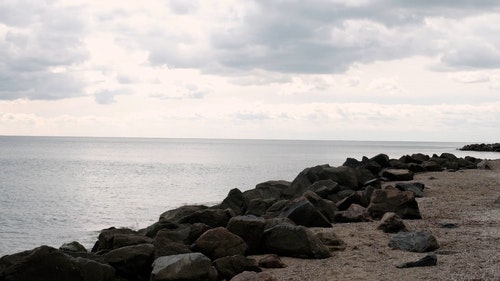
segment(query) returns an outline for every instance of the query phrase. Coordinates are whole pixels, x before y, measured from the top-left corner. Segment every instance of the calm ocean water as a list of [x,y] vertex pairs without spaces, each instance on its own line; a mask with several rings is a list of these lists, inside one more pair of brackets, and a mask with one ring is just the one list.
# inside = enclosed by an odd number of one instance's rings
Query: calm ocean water
[[177,139],[94,138],[47,137],[0,137],[0,256],[36,247],[43,244],[58,247],[64,243],[76,240],[90,248],[96,240],[99,230],[113,226],[137,229],[145,227],[156,221],[161,213],[181,205],[195,203],[214,204],[221,201],[233,187],[243,191],[252,188],[259,182],[281,179],[291,181],[304,168],[320,164],[341,165],[347,157],[358,158],[384,153],[394,158],[418,152],[428,154],[450,152],[458,156],[470,155],[482,158],[498,158],[498,154],[456,151],[466,143],[420,142],[325,141],[249,140]]

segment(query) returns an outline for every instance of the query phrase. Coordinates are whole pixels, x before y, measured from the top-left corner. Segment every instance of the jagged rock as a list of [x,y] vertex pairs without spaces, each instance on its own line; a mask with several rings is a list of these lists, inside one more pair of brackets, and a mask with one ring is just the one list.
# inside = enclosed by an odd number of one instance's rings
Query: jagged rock
[[264,213],[263,217],[270,218],[279,216],[279,215],[284,208],[288,205],[291,200],[283,199],[284,200],[280,200],[274,203],[267,209],[265,215]]
[[389,181],[406,181],[413,180],[414,173],[409,170],[403,169],[385,169],[380,172],[380,176],[385,179]]
[[334,194],[340,191],[340,187],[338,183],[330,179],[326,179],[328,180],[320,180],[315,182],[308,187],[308,190],[312,191],[319,195],[321,197],[326,199],[329,195]]
[[331,227],[331,223],[308,199],[302,196],[291,201],[286,205],[282,211],[279,216],[288,218],[295,222],[296,224],[301,225],[308,227]]
[[326,164],[324,165],[319,165],[312,167],[307,168],[300,172],[296,177],[291,183],[290,186],[283,190],[283,197],[286,199],[292,199],[302,195],[308,188],[310,186],[318,180],[322,180],[318,175],[320,171],[327,167],[331,167]]
[[55,280],[62,281],[113,281],[115,277],[115,271],[110,265],[79,257],[74,258],[60,250],[47,246],[41,246],[31,250],[22,252],[11,255],[7,255],[0,258],[0,280],[11,281],[51,281]]
[[86,248],[83,245],[76,241],[74,241],[72,242],[63,244],[59,249],[65,252],[88,252]]
[[371,199],[371,201],[367,209],[372,218],[380,219],[386,212],[394,212],[400,217],[404,219],[421,219],[421,215],[419,210],[417,201],[415,199],[415,195],[410,191],[400,191],[396,189],[386,189],[382,190],[374,190]]
[[278,255],[274,254],[268,254],[260,259],[258,263],[259,266],[263,268],[284,268],[288,266],[282,262]]
[[274,218],[270,218],[266,219],[266,223],[264,229],[265,230],[269,229],[277,225],[285,223],[284,224],[296,225],[295,222],[294,222],[288,218],[284,217],[272,217]]
[[168,221],[177,222],[181,219],[198,211],[204,210],[208,208],[207,206],[201,205],[184,205],[186,206],[182,206],[175,209],[169,210],[161,214],[159,221],[164,220]]
[[249,271],[245,271],[233,277],[230,281],[279,281],[275,277],[270,274],[266,272],[258,272],[260,273]]
[[154,238],[158,232],[159,231],[163,229],[176,229],[180,227],[177,223],[165,220],[164,218],[161,218],[161,220],[143,229],[138,230],[137,233],[146,236],[150,238]]
[[433,253],[431,253],[429,254],[417,261],[403,263],[395,266],[398,268],[405,268],[418,267],[435,266],[437,263],[437,258],[435,254]]
[[329,222],[332,222],[334,218],[334,215],[337,210],[336,204],[329,200],[321,198],[320,196],[315,193],[311,191],[306,191],[303,195],[317,210],[327,218]]
[[266,220],[263,218],[250,215],[244,216],[238,216],[231,218],[227,225],[227,229],[231,232],[237,235],[243,239],[248,246],[247,254],[253,254],[261,252],[261,241],[266,223]]
[[366,207],[369,205],[370,201],[370,197],[363,191],[357,191],[337,202],[336,201],[336,205],[339,211],[344,211],[348,209],[352,204],[357,204]]
[[356,191],[359,187],[359,185],[355,169],[350,167],[342,166],[338,167],[326,167],[319,171],[318,175],[320,179],[325,180],[330,179],[336,182],[340,185],[346,186]]
[[216,259],[213,263],[218,272],[219,278],[226,278],[226,280],[229,280],[236,275],[245,271],[261,272],[262,270],[255,259],[250,258],[240,255],[235,255],[233,256],[227,256],[222,258]]
[[207,256],[212,259],[216,259],[227,256],[238,255],[244,255],[248,248],[247,244],[245,242],[242,238],[223,227],[216,227],[218,228],[211,229],[207,231],[198,238],[194,243],[192,247],[193,251],[199,251]]
[[302,258],[325,258],[330,257],[330,253],[328,249],[315,234],[304,226],[296,226],[288,224],[279,224],[265,231],[263,237],[263,248],[270,253],[286,256]]
[[212,265],[212,261],[207,257],[201,253],[190,253],[186,254],[159,257],[154,261],[150,281],[171,281],[178,280],[201,281],[215,281],[218,275],[216,270]]
[[153,246],[154,244],[154,257],[157,258],[161,256],[175,255],[180,254],[190,253],[192,252],[189,246],[185,244],[182,239],[175,239],[179,237],[172,237],[170,230],[162,230],[157,233],[154,239]]
[[392,212],[388,212],[386,213],[385,213],[380,222],[377,228],[378,229],[383,231],[386,233],[397,233],[403,231],[407,231],[407,229],[405,225],[403,220],[396,214]]
[[351,204],[349,208],[347,210],[343,211],[336,212],[334,218],[335,222],[339,223],[358,222],[364,222],[371,221],[371,220],[368,213],[366,208],[357,204]]
[[184,224],[178,225],[178,227],[174,229],[169,229],[165,228],[158,231],[155,237],[159,235],[163,236],[163,237],[172,241],[187,244],[192,244],[199,236],[211,228],[207,225],[202,223],[195,223],[193,224]]
[[134,280],[149,280],[149,276],[151,271],[151,265],[154,259],[154,246],[151,244],[142,244],[123,247],[113,250],[105,254],[104,257],[105,261],[115,268],[117,275]]
[[252,199],[248,204],[248,208],[245,214],[250,215],[261,216],[265,214],[268,208],[272,206],[276,201],[276,199],[272,198],[267,199],[257,198],[256,199]]
[[245,199],[242,192],[239,189],[235,188],[230,190],[227,196],[222,202],[219,206],[221,210],[222,209],[226,209],[229,208],[233,210],[236,216],[237,215],[242,215],[246,212],[246,208],[247,208]]
[[425,196],[424,190],[425,186],[423,183],[417,182],[413,182],[411,183],[398,183],[394,186],[398,189],[402,191],[410,191],[414,193],[415,195],[415,197],[420,198]]
[[487,160],[483,160],[477,164],[477,168],[479,169],[490,170],[492,169],[491,165]]
[[141,244],[148,243],[152,243],[152,239],[146,236],[140,234],[136,231],[130,229],[124,228],[116,228],[112,227],[107,229],[102,230],[98,237],[98,240],[92,248],[92,252],[107,251],[117,249],[122,247]]
[[234,212],[230,209],[224,209],[226,210],[219,209],[213,208],[215,209],[203,209],[190,214],[182,218],[177,222],[182,223],[187,223],[191,224],[196,223],[203,223],[211,227],[225,227],[230,218],[234,216]]
[[431,233],[422,231],[416,232],[400,232],[396,234],[392,235],[388,245],[393,249],[397,249],[414,252],[427,252],[432,251],[439,248],[439,244],[435,238]]

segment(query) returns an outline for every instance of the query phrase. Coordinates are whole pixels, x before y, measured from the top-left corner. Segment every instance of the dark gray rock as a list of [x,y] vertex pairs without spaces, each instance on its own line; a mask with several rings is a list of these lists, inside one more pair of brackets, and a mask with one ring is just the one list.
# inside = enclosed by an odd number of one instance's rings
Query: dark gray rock
[[227,225],[227,229],[231,232],[237,235],[243,239],[248,246],[247,254],[253,254],[261,252],[261,241],[266,223],[266,220],[263,218],[250,215],[244,216],[238,216],[231,218]]
[[115,268],[117,274],[125,278],[133,280],[149,280],[151,269],[151,265],[154,259],[154,246],[151,244],[142,244],[123,247],[113,250],[105,254],[104,257],[105,261]]
[[276,201],[277,200],[273,198],[265,199],[260,198],[256,198],[251,200],[248,204],[248,206],[247,210],[245,214],[248,215],[262,216],[266,213],[268,208],[272,206]]
[[342,240],[336,235],[332,229],[318,228],[312,230],[314,233],[327,248],[331,251],[341,251],[345,250],[346,246],[346,245],[343,240]]
[[75,258],[60,250],[47,246],[42,246],[31,250],[4,256],[0,260],[0,280],[11,281],[51,281],[55,280],[62,281],[113,281],[115,277],[115,270],[109,265],[85,258],[77,257]]
[[182,218],[177,222],[182,223],[187,223],[191,224],[196,223],[203,223],[211,227],[225,227],[230,218],[234,216],[234,212],[230,209],[219,209],[213,208],[215,209],[203,209],[190,214]]
[[222,202],[219,206],[221,210],[222,209],[226,209],[229,208],[233,210],[236,216],[237,215],[243,215],[246,211],[247,206],[245,198],[240,190],[236,188],[230,190],[227,196]]
[[340,185],[346,186],[354,190],[359,189],[359,185],[358,180],[355,169],[350,167],[342,166],[337,167],[326,167],[319,171],[318,175],[320,179],[325,180],[330,179],[335,182],[336,182]]
[[433,253],[431,253],[429,254],[417,261],[410,262],[406,262],[395,266],[398,268],[405,268],[420,267],[435,266],[437,263],[437,258],[435,254]]
[[396,214],[392,212],[388,212],[386,213],[385,213],[380,222],[377,228],[378,229],[383,231],[386,233],[397,233],[403,231],[407,231],[407,229],[405,225],[403,220]]
[[202,205],[184,205],[186,206],[182,206],[175,209],[169,210],[161,214],[159,221],[164,220],[173,222],[177,222],[181,219],[194,213],[201,210],[207,209],[209,207]]
[[367,208],[367,210],[371,216],[376,219],[380,219],[385,213],[389,212],[393,212],[403,219],[421,219],[421,215],[418,206],[414,193],[407,191],[400,191],[396,189],[386,189],[382,190],[374,190],[372,195],[370,204]]
[[158,232],[159,231],[163,229],[176,229],[180,226],[177,223],[165,220],[166,219],[161,218],[161,220],[157,222],[156,222],[149,226],[145,228],[138,230],[138,234],[149,237],[150,238],[154,238]]
[[390,240],[388,245],[393,249],[398,249],[413,252],[427,252],[435,250],[439,248],[439,245],[436,239],[431,233],[422,231],[416,232],[400,232],[391,236]]
[[279,216],[288,218],[293,221],[298,225],[302,225],[308,227],[331,227],[331,223],[329,219],[324,216],[309,200],[303,196],[291,201],[286,205],[282,211]]
[[218,272],[219,278],[229,280],[233,277],[238,274],[246,271],[261,272],[262,270],[255,259],[250,258],[240,255],[236,255],[232,256],[228,256],[221,258],[215,260],[213,264]]
[[263,238],[263,247],[267,252],[285,256],[303,258],[318,259],[330,257],[330,253],[328,249],[314,233],[305,227],[301,226],[296,226],[288,224],[279,224],[265,231]]
[[88,252],[86,248],[83,245],[76,241],[74,241],[72,242],[66,243],[62,245],[59,249],[65,252]]
[[321,198],[321,197],[314,192],[312,191],[306,191],[303,195],[323,216],[328,219],[329,222],[332,222],[334,218],[334,215],[337,210],[335,203],[329,200]]
[[207,257],[201,253],[190,253],[186,254],[159,257],[154,261],[150,281],[171,281],[178,280],[201,281],[215,281],[218,275],[216,270],[212,265],[212,261]]
[[[126,228],[118,228],[110,227],[112,228],[105,229],[101,231],[96,242],[92,248],[92,252],[107,251],[115,249],[120,247],[125,246],[133,245],[133,243],[141,244],[146,242],[145,241],[148,237],[140,234],[136,231]],[[120,236],[121,238],[116,239],[117,241],[115,243],[115,237]],[[125,238],[129,237],[130,239]]]
[[194,251],[200,252],[214,260],[222,257],[236,255],[243,255],[247,252],[248,246],[242,238],[223,227],[216,227],[218,228],[211,229],[202,234],[194,243],[192,247]]
[[[155,259],[161,256],[175,255],[179,254],[190,253],[192,252],[189,246],[179,239],[172,239],[171,231],[167,230],[162,230],[157,233],[154,239],[153,246],[154,244],[154,255]],[[178,237],[173,237],[176,238]]]
[[340,189],[339,184],[330,179],[326,179],[328,180],[320,180],[315,182],[311,185],[308,188],[308,190],[312,191],[319,195],[319,196],[323,198],[327,198],[329,195],[337,193]]

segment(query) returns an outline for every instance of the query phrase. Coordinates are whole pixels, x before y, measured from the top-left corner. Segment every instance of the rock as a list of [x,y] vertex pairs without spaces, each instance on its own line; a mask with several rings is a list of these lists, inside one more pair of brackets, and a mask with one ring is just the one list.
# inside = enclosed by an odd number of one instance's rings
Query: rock
[[266,219],[266,223],[264,229],[265,230],[269,229],[277,225],[285,223],[285,224],[296,225],[293,221],[288,218],[282,217],[277,217],[273,218],[270,218]]
[[236,275],[245,271],[261,272],[262,270],[254,259],[239,255],[232,256],[227,256],[222,258],[216,259],[213,263],[218,272],[219,278],[224,278],[227,280],[229,280]]
[[329,223],[333,221],[334,215],[337,210],[336,204],[329,200],[321,198],[320,196],[315,193],[311,191],[306,191],[303,195],[323,216],[328,219]]
[[193,224],[184,224],[178,225],[178,227],[174,229],[162,229],[157,233],[155,237],[159,235],[163,236],[166,239],[176,242],[187,244],[192,244],[199,236],[211,228],[207,225],[202,223],[195,223]]
[[421,165],[425,171],[432,172],[438,172],[443,170],[443,167],[438,163],[434,160],[435,161],[424,161]]
[[184,254],[160,257],[154,261],[150,281],[170,281],[179,280],[202,281],[215,281],[217,278],[217,271],[212,265],[212,261],[207,257],[201,253],[187,253],[189,254]]
[[266,223],[266,220],[263,218],[250,215],[244,216],[238,216],[231,218],[227,225],[227,229],[231,232],[237,235],[243,239],[248,246],[247,254],[255,254],[261,252],[261,241]]
[[[96,242],[92,248],[92,252],[107,251],[115,249],[124,246],[130,246],[124,244],[128,243],[125,240],[127,239],[116,239],[121,243],[115,243],[115,236],[132,236],[128,242],[133,243],[134,242],[139,242],[140,239],[140,243],[145,242],[141,240],[148,238],[139,234],[135,231],[127,228],[118,228],[110,227],[112,228],[105,229],[101,231]],[[133,239],[139,236],[139,239],[135,240]]]
[[370,202],[370,198],[366,195],[364,191],[357,191],[341,200],[335,203],[339,211],[344,211],[348,209],[352,204],[357,204],[366,207],[368,206]]
[[290,186],[283,190],[283,197],[286,199],[292,199],[302,195],[308,188],[310,186],[317,181],[321,180],[317,174],[326,167],[331,167],[326,164],[307,168],[298,174],[295,179],[291,182]]
[[372,195],[370,204],[367,208],[367,210],[371,216],[376,219],[380,218],[387,212],[393,212],[403,219],[421,219],[421,215],[418,206],[414,193],[407,191],[403,191],[387,189],[382,190],[374,190]]
[[279,216],[279,215],[284,208],[288,205],[291,200],[284,199],[276,202],[267,209],[266,212],[263,217],[270,218]]
[[244,255],[248,248],[247,244],[245,242],[242,238],[223,227],[218,227],[207,231],[198,238],[193,245],[192,248],[194,251],[198,251],[204,254],[210,258],[215,260],[222,257],[236,255]]
[[302,225],[308,227],[331,227],[331,223],[329,219],[324,216],[308,199],[302,196],[289,202],[282,211],[279,216],[288,218],[295,222],[298,225]]
[[328,249],[314,233],[303,226],[296,226],[288,224],[279,224],[265,231],[263,238],[263,247],[267,252],[285,256],[304,258],[318,259],[330,257],[330,253]]
[[233,277],[230,281],[279,281],[275,277],[270,274],[266,272],[262,272],[256,273],[258,272],[245,271]]
[[380,176],[385,179],[389,181],[406,181],[413,180],[414,173],[409,170],[405,169],[385,169],[380,172]]
[[371,220],[368,213],[366,208],[357,204],[352,204],[347,210],[343,211],[336,212],[334,218],[335,222],[339,223],[358,222],[366,222],[371,221]]
[[259,266],[265,268],[284,268],[288,266],[282,262],[278,255],[274,254],[268,254],[260,259],[258,263]]
[[162,231],[164,230],[158,232],[154,239],[153,246],[154,244],[154,255],[155,259],[161,256],[175,255],[180,254],[190,253],[192,252],[189,246],[179,240],[175,240],[171,239],[171,234],[168,230]]
[[397,233],[403,231],[407,231],[407,229],[402,219],[396,214],[392,212],[389,212],[385,213],[380,222],[377,228],[378,229],[383,231],[386,233]]
[[243,215],[246,211],[247,206],[246,205],[245,199],[242,192],[239,189],[235,188],[230,190],[227,196],[222,202],[222,203],[219,205],[220,209],[225,209],[229,208],[233,210],[236,216],[237,215]]
[[182,223],[187,223],[191,224],[196,223],[203,223],[211,227],[225,227],[230,218],[235,215],[234,214],[231,209],[224,209],[226,210],[218,209],[201,209],[203,210],[196,211],[182,218],[177,222]]
[[311,185],[307,189],[314,192],[319,196],[326,199],[329,195],[337,193],[340,189],[339,184],[330,179],[326,179],[328,180],[320,180],[315,182]]
[[255,188],[259,192],[261,197],[259,198],[268,199],[272,198],[278,200],[282,198],[283,192],[285,189],[289,188],[291,184],[289,181],[279,180],[270,180],[272,181],[268,181],[261,183],[257,184]]
[[245,214],[250,215],[261,216],[265,214],[268,208],[272,206],[276,201],[276,199],[272,198],[267,199],[255,198],[257,199],[252,199],[248,204],[248,208]]
[[151,244],[142,244],[138,245],[128,246],[113,250],[105,254],[104,257],[105,261],[115,268],[117,275],[133,280],[149,280],[149,276],[151,271],[151,265],[154,259],[154,246]]
[[346,246],[343,240],[342,240],[336,235],[332,229],[325,229],[315,228],[317,229],[312,229],[312,230],[315,234],[325,246],[327,246],[330,251],[340,251],[345,250]]
[[63,244],[59,249],[65,252],[88,252],[86,248],[83,245],[76,241],[74,241],[72,242]]
[[425,186],[423,183],[417,182],[413,182],[411,183],[398,183],[394,186],[398,189],[402,191],[410,191],[414,193],[415,195],[415,197],[420,198],[425,196],[424,190]]
[[137,230],[138,234],[146,236],[150,238],[154,238],[158,232],[159,231],[163,229],[176,229],[180,227],[177,223],[165,220],[164,218],[161,218],[161,220],[143,229]]
[[208,208],[207,206],[201,205],[184,205],[186,206],[182,206],[175,209],[169,210],[165,212],[160,215],[160,221],[163,220],[175,222],[177,222],[181,219],[194,213],[198,211],[204,210]]
[[437,258],[435,254],[433,253],[431,253],[429,254],[417,261],[412,262],[408,262],[397,265],[395,266],[398,268],[405,268],[418,267],[435,266],[437,263]]
[[491,165],[487,160],[483,160],[477,164],[477,168],[479,169],[490,170],[492,169]]
[[62,251],[48,246],[42,246],[31,250],[4,256],[0,260],[0,280],[11,281],[51,281],[55,280],[62,281],[113,281],[115,277],[115,271],[111,266],[91,260],[83,258],[73,258]]
[[389,159],[388,155],[384,154],[379,154],[371,158],[370,159],[370,160],[375,162],[379,164],[382,167],[388,167],[389,165]]
[[458,224],[456,223],[440,223],[439,226],[441,228],[447,228],[449,229],[458,228]]
[[344,166],[337,167],[326,167],[321,170],[318,174],[319,178],[323,180],[331,179],[332,180],[340,185],[346,186],[354,190],[358,189],[359,185],[355,169],[350,167]]
[[397,249],[414,252],[427,252],[432,251],[439,248],[439,244],[433,235],[428,232],[421,231],[417,232],[400,232],[391,236],[388,246],[393,249]]

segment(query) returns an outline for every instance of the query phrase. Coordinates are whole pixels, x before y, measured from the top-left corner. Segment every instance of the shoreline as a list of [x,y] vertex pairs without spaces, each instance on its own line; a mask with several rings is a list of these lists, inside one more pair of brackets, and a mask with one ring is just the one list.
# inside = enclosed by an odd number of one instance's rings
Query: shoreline
[[[432,280],[445,280],[454,274],[457,279],[473,276],[479,276],[485,280],[489,278],[500,278],[500,273],[490,266],[492,262],[500,261],[499,255],[492,252],[500,253],[500,248],[491,247],[491,245],[500,245],[500,213],[499,206],[484,200],[493,198],[494,201],[500,194],[500,159],[489,161],[492,170],[471,169],[416,173],[412,180],[406,182],[423,182],[427,188],[425,197],[417,199],[423,219],[417,220],[403,220],[410,230],[424,229],[436,234],[442,249],[455,253],[447,255],[438,255],[437,267],[408,269],[398,269],[393,265],[397,262],[405,262],[417,259],[423,255],[388,249],[387,245],[388,235],[376,229],[378,221],[349,223],[334,223],[332,229],[346,245],[346,250],[332,252],[332,257],[324,259],[299,259],[291,257],[281,257],[287,267],[283,269],[263,269],[279,280],[331,280],[331,278],[365,280],[388,280],[396,278],[400,280],[430,280],[434,277],[439,277]],[[474,231],[479,226],[487,230],[483,239],[479,239],[474,249],[462,248],[468,244],[460,239],[472,238],[463,232]],[[457,223],[460,231],[444,230],[438,224],[448,222]],[[466,255],[472,250],[478,250],[486,260]],[[483,270],[467,267],[471,260],[477,263]],[[398,181],[386,181],[381,184],[383,189],[389,185],[393,185]],[[487,212],[489,208],[493,210],[491,214]],[[483,214],[488,214],[486,218],[482,219]],[[258,259],[260,256],[249,255]],[[449,203],[442,207],[443,202]],[[455,269],[460,267],[460,273]],[[473,215],[472,219],[467,216]]]

